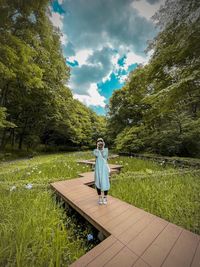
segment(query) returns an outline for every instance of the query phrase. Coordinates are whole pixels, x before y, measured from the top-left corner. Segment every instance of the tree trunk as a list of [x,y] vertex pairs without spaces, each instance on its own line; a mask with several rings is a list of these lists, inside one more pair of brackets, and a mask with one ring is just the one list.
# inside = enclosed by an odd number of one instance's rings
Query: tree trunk
[[15,143],[15,130],[13,127],[12,131],[11,144],[13,150]]
[[23,132],[22,134],[20,134],[19,140],[19,144],[18,147],[20,151],[22,148],[23,140],[24,136]]
[[1,149],[3,150],[5,146],[6,130],[7,129],[3,129],[3,132],[1,142]]
[[28,121],[28,117],[26,117],[24,126],[21,133],[20,132],[19,140],[19,144],[18,147],[20,151],[22,148],[23,141],[25,133],[25,132],[27,125]]
[[4,87],[3,89],[2,87],[1,98],[1,106],[6,106],[8,90],[9,86],[9,81]]

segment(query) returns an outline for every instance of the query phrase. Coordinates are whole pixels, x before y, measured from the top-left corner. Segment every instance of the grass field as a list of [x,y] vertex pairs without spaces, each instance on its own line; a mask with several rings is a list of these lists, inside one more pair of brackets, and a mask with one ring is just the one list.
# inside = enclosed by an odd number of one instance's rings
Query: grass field
[[[62,207],[55,201],[55,197],[49,187],[49,183],[53,181],[78,177],[78,173],[88,171],[89,167],[85,165],[77,164],[75,160],[79,159],[92,158],[90,153],[75,152],[75,153],[52,154],[44,156],[38,156],[31,159],[6,162],[0,164],[0,251],[0,266],[16,266],[20,267],[31,266],[67,266],[89,250],[94,244],[87,242],[87,234],[92,231],[88,224],[85,228],[77,223],[76,219],[68,216]],[[28,184],[30,189],[25,188]]]
[[124,167],[119,175],[112,178],[110,194],[127,202],[178,225],[196,233],[200,234],[200,170],[182,169],[174,168],[168,166],[164,167],[152,161],[147,161],[129,157],[122,157],[110,160],[109,162],[115,164],[122,164]]
[[[87,241],[87,234],[93,231],[90,225],[86,223],[82,224],[81,217],[67,213],[64,210],[61,203],[55,201],[55,197],[49,187],[49,183],[58,180],[63,180],[78,177],[79,173],[90,170],[89,166],[77,163],[77,159],[88,159],[93,157],[92,152],[71,152],[37,156],[30,159],[17,160],[0,163],[0,266],[16,266],[20,267],[33,266],[67,266],[97,244],[95,242],[91,243]],[[112,177],[110,194],[128,202],[134,205],[184,227],[196,233],[200,233],[200,205],[199,201],[200,197],[200,187],[199,176],[200,172],[196,171],[175,169],[167,166],[165,167],[151,161],[147,161],[128,157],[121,157],[109,160],[109,163],[121,164],[124,166],[121,173]]]

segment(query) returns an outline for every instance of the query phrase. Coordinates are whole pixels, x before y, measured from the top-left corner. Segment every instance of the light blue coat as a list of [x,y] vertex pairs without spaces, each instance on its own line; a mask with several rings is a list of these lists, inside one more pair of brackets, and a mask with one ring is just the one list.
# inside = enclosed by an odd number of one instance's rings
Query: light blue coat
[[95,154],[96,160],[94,174],[95,184],[97,188],[101,189],[101,191],[105,191],[110,189],[109,172],[109,170],[107,166],[108,152],[108,148],[104,148],[103,150],[95,149],[93,151],[94,156]]

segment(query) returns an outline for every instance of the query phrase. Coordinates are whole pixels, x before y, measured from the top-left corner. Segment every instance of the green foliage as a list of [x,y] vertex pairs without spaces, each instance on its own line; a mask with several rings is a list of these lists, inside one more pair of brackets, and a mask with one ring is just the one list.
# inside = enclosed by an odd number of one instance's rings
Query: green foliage
[[15,124],[10,122],[6,120],[6,114],[7,116],[6,112],[6,108],[4,107],[0,107],[0,128],[11,127],[9,128],[14,128],[16,125]]
[[109,105],[108,124],[111,129],[107,133],[113,141],[117,150],[138,152],[141,151],[149,151],[165,155],[196,156],[200,156],[199,126],[200,112],[200,92],[199,88],[200,74],[200,53],[199,44],[200,40],[199,29],[200,21],[199,12],[196,12],[200,6],[196,1],[179,1],[169,0],[161,10],[156,14],[155,18],[162,27],[162,29],[158,35],[150,44],[148,50],[153,49],[154,53],[148,64],[144,66],[140,66],[130,74],[125,86],[120,90],[116,90],[113,95]]
[[[60,40],[60,33],[58,29],[53,26],[48,17],[48,9],[49,1],[45,0],[27,1],[8,1],[2,0],[0,10],[1,17],[0,28],[0,111],[0,128],[1,126],[0,134],[1,148],[4,149],[10,145],[14,149],[19,148],[36,149],[37,145],[42,143],[48,146],[54,146],[58,145],[69,146],[91,146],[98,133],[102,134],[105,124],[101,117],[96,114],[77,100],[74,99],[71,91],[66,85],[69,79],[70,71],[62,52]],[[7,117],[2,113],[6,108]],[[5,123],[5,119],[10,122]]]
[[126,148],[126,152],[137,152],[141,151],[144,147],[144,143],[140,136],[143,130],[143,127],[141,126],[137,127],[133,126],[134,127],[126,127],[119,135],[118,133],[116,140],[115,138],[115,142],[116,150],[120,152],[122,150],[125,148]]

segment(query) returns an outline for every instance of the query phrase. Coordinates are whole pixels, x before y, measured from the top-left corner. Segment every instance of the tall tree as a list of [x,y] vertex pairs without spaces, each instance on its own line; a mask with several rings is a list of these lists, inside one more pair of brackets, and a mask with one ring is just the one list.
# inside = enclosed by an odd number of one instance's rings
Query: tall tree
[[[157,36],[149,45],[148,49],[153,49],[154,53],[148,65],[135,70],[130,76],[123,89],[111,97],[109,117],[110,125],[115,126],[114,132],[118,134],[115,140],[116,147],[123,150],[136,151],[148,150],[164,154],[171,155],[175,154],[182,155],[197,155],[200,151],[200,145],[198,137],[200,133],[200,92],[199,88],[200,80],[200,50],[199,46],[200,36],[200,3],[194,0],[190,1],[183,0],[168,0],[165,5],[155,14],[154,18],[161,30]],[[117,123],[118,118],[131,118],[131,124],[127,126],[119,121],[120,126]],[[113,99],[117,99],[116,94],[123,95],[124,99],[120,98],[120,105],[124,108],[118,108]]]
[[[70,71],[63,56],[61,47],[59,30],[53,26],[49,19],[48,0],[23,1],[13,0],[1,0],[0,11],[1,16],[0,27],[0,103],[2,118],[2,125],[6,126],[0,132],[2,148],[9,142],[14,148],[17,141],[20,150],[24,143],[28,148],[41,141],[46,144],[62,145],[71,144],[90,144],[92,136],[89,132],[91,129],[93,113],[78,101],[73,99],[72,91],[65,86],[70,77]],[[5,124],[5,114],[10,124]],[[94,121],[99,121],[96,117]],[[6,108],[7,113],[3,112]]]

